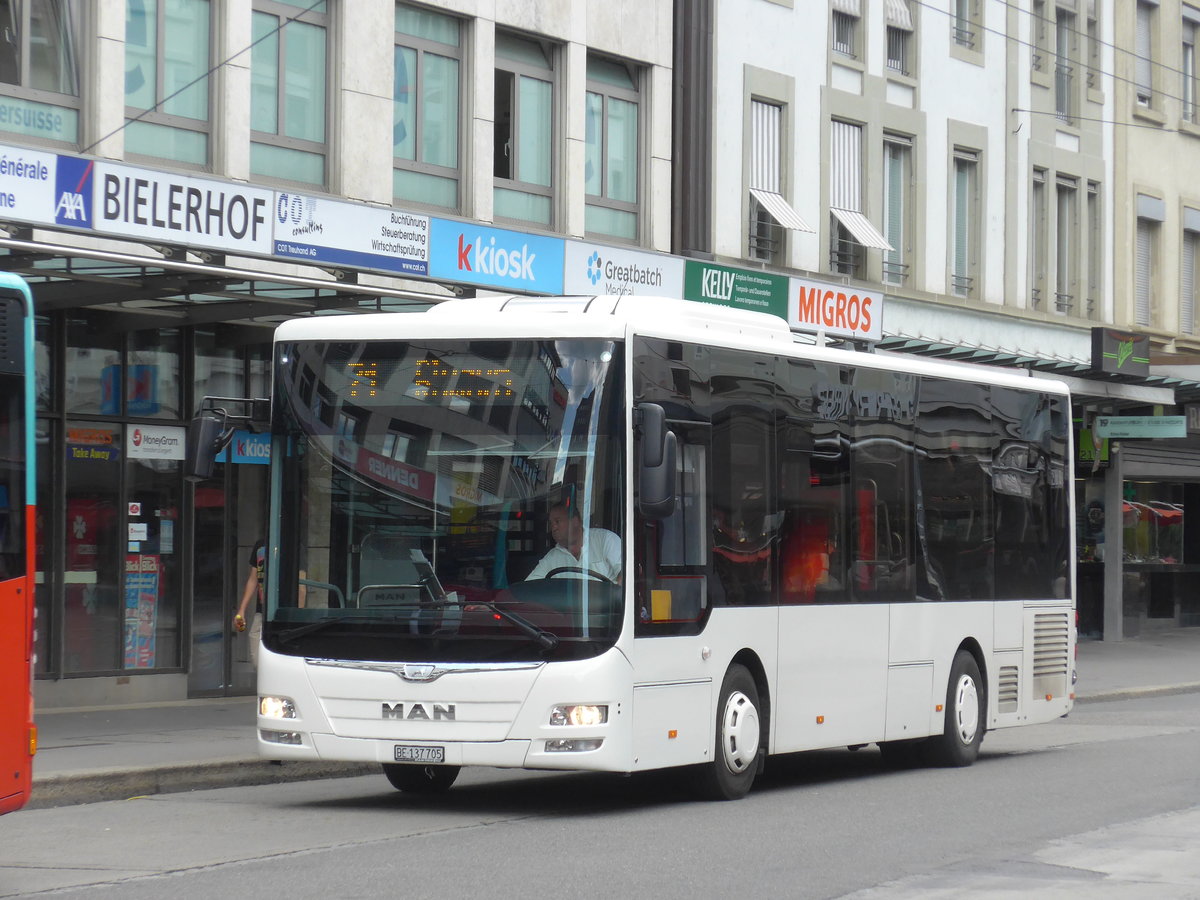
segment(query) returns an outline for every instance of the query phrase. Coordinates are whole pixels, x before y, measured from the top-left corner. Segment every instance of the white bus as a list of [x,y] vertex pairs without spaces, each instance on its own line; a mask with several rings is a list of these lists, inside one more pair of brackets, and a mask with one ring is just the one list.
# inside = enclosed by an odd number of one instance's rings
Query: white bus
[[743,796],[772,754],[877,743],[884,760],[966,766],[976,758],[985,730],[1053,720],[1072,709],[1075,647],[1070,400],[1061,384],[1000,371],[803,344],[775,317],[678,300],[604,296],[591,298],[489,298],[445,302],[423,314],[325,317],[280,325],[275,342],[266,610],[258,674],[260,751],[268,759],[377,761],[395,788],[423,793],[447,789],[463,765],[623,773],[691,765],[701,795],[728,800]]

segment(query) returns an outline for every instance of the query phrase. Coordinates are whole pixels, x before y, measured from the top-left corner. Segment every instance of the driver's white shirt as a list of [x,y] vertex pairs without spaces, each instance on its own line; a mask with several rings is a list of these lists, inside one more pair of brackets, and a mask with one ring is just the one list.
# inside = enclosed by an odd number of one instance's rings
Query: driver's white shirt
[[535,567],[526,580],[544,579],[547,574],[557,568],[567,568],[577,571],[584,568],[594,571],[616,583],[620,578],[622,566],[622,548],[620,538],[614,533],[602,528],[589,528],[586,535],[584,551],[578,559],[565,547],[557,545],[550,550]]

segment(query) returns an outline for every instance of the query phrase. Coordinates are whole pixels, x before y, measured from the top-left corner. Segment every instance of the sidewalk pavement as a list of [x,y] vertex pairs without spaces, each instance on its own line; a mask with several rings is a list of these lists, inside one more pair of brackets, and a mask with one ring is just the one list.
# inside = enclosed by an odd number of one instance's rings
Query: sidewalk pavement
[[[328,762],[275,762],[258,758],[255,737],[255,697],[234,697],[124,706],[37,711],[39,750],[34,763],[34,786],[29,808],[46,808],[170,792],[379,773],[378,765]],[[1077,703],[1200,690],[1200,628],[1182,628],[1118,642],[1080,642],[1078,653]]]

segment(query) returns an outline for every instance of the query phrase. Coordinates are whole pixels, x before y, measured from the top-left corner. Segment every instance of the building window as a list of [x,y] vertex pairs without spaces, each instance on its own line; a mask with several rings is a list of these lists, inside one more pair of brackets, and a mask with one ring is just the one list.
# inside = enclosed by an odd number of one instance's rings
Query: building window
[[[1196,267],[1198,258],[1197,248],[1200,243],[1200,231],[1185,229],[1182,235],[1181,254],[1179,329],[1182,334],[1192,335],[1196,333],[1196,291],[1198,283]],[[1200,221],[1200,210],[1185,210],[1185,214]],[[1200,226],[1200,222],[1195,222],[1196,226]]]
[[1056,274],[1055,312],[1062,314],[1071,314],[1074,310],[1077,291],[1078,243],[1078,183],[1076,179],[1059,176],[1056,183]]
[[977,277],[979,250],[978,246],[979,224],[979,156],[977,151],[955,147],[953,157],[952,216],[951,291],[955,296],[964,297],[976,296],[978,292]]
[[81,0],[31,0],[24,2],[7,1],[0,4],[0,19],[4,26],[4,40],[0,42],[0,94],[6,97],[8,113],[0,127],[4,132],[51,141],[75,144],[79,138],[79,116],[80,24],[85,6]]
[[862,198],[862,126],[834,120],[831,124],[830,195],[830,266],[832,272],[865,278],[865,252],[868,247],[889,251],[894,249],[869,221],[864,213]]
[[553,225],[554,107],[554,49],[542,42],[497,31],[496,36],[496,66],[494,76],[494,212],[496,217],[548,226]]
[[885,0],[886,42],[886,66],[889,71],[908,76],[914,71],[911,55],[911,45],[914,29],[913,20],[909,0]]
[[952,42],[959,47],[971,50],[980,50],[978,38],[980,26],[979,15],[979,0],[952,0]]
[[628,64],[590,55],[587,65],[588,84],[585,99],[585,164],[584,181],[586,198],[585,227],[587,233],[635,241],[639,234],[640,104],[638,71]]
[[1100,185],[1096,182],[1088,182],[1087,191],[1087,210],[1088,244],[1086,314],[1087,318],[1098,318],[1103,284],[1103,230],[1104,226],[1103,213],[1100,202]]
[[1135,296],[1134,323],[1139,326],[1147,327],[1151,326],[1154,289],[1153,282],[1154,260],[1156,253],[1158,222],[1140,217],[1137,221],[1136,234],[1135,284]]
[[786,259],[786,234],[790,229],[809,232],[813,230],[796,212],[783,195],[784,107],[770,102],[751,100],[750,180],[748,256],[782,266]]
[[428,10],[397,3],[395,10],[393,121],[393,195],[399,203],[414,203],[454,210],[460,207],[460,138],[462,45],[459,19]]
[[208,0],[126,0],[125,82],[126,124],[124,140],[126,156],[160,158],[199,167],[209,165],[210,128],[210,78],[205,77],[210,67],[211,6]]
[[1094,18],[1089,16],[1087,20],[1087,41],[1088,53],[1087,86],[1089,90],[1100,90],[1101,42],[1099,36],[1099,28],[1098,21]]
[[911,238],[912,138],[895,135],[886,135],[883,143],[884,169],[884,210],[883,221],[885,238],[892,249],[883,251],[882,276],[885,283],[900,285],[907,284],[911,273],[910,255],[912,242]]
[[1057,8],[1055,28],[1056,49],[1055,64],[1055,98],[1057,118],[1062,122],[1073,124],[1076,116],[1074,62],[1077,55],[1076,44],[1075,15]]
[[1136,8],[1135,63],[1135,91],[1136,101],[1139,106],[1148,107],[1153,106],[1153,67],[1152,63],[1154,46],[1153,33],[1155,6],[1148,2],[1138,2]]
[[1197,88],[1196,41],[1197,22],[1200,21],[1200,11],[1189,11],[1189,7],[1184,7],[1184,17],[1182,23],[1182,52],[1180,77],[1182,82],[1181,98],[1183,119],[1194,124],[1200,121],[1197,111]]
[[860,0],[832,0],[831,29],[832,33],[831,44],[834,51],[845,56],[855,58],[859,57],[860,21],[861,11]]
[[1048,24],[1046,5],[1046,0],[1032,0],[1031,26],[1033,34],[1032,47],[1032,68],[1036,71],[1045,71],[1048,67],[1048,48],[1047,44]]
[[250,172],[257,176],[322,186],[326,183],[327,3],[319,2],[310,10],[308,0],[254,0],[252,19],[251,88],[251,129]]
[[1030,257],[1031,271],[1030,276],[1031,306],[1035,309],[1043,309],[1046,297],[1046,261],[1048,242],[1047,234],[1048,230],[1046,188],[1046,169],[1035,168],[1033,172],[1031,196],[1030,227]]

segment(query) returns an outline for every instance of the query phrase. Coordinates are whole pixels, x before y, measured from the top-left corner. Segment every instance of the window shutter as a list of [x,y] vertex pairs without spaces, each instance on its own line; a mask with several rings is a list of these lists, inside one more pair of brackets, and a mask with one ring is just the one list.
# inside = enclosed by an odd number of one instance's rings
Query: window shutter
[[1135,292],[1135,324],[1142,326],[1150,326],[1150,291],[1152,246],[1153,240],[1152,225],[1144,220],[1138,220],[1136,235]]
[[1195,232],[1184,231],[1183,235],[1181,259],[1180,300],[1180,329],[1183,334],[1195,334],[1195,281],[1196,245],[1199,238]]
[[1153,8],[1144,2],[1139,2],[1136,9],[1135,68],[1135,81],[1139,100],[1148,101],[1152,93],[1152,65],[1151,61],[1152,39],[1151,24]]

